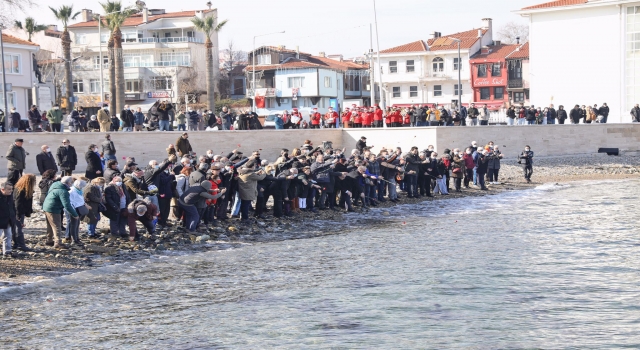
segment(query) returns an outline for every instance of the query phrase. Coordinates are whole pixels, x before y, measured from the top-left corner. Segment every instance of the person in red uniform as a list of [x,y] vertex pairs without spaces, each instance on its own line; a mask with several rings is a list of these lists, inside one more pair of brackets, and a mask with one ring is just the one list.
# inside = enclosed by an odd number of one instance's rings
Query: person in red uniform
[[347,107],[343,113],[341,118],[343,123],[343,128],[350,128],[351,126],[351,112],[349,108]]
[[318,108],[313,108],[313,111],[310,116],[311,124],[311,128],[314,129],[319,129],[320,127],[322,117],[320,113],[318,112]]
[[375,108],[373,119],[373,127],[380,128],[382,127],[383,122],[383,112],[379,105],[376,105]]
[[339,115],[334,111],[332,107],[328,107],[328,111],[325,115],[325,127],[328,128],[335,128],[336,124],[336,121],[339,117]]
[[403,115],[401,114],[403,117],[402,127],[409,127],[411,126],[410,115],[410,110],[405,110]]
[[355,112],[354,123],[354,127],[357,128],[361,128],[362,126],[362,114],[356,108]]
[[297,108],[293,108],[293,112],[290,119],[292,124],[291,128],[294,129],[299,129],[303,119],[302,115]]
[[363,127],[370,128],[372,127],[374,115],[374,111],[373,108],[369,108],[368,111],[365,111],[365,121],[363,121]]

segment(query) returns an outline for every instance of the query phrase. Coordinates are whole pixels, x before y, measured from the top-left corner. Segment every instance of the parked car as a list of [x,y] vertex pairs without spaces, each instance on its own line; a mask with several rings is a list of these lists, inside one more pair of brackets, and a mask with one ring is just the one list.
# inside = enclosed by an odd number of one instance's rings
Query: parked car
[[269,114],[271,115],[267,115],[264,120],[263,128],[268,129],[275,129],[275,121],[276,117],[280,117],[282,115],[278,114]]

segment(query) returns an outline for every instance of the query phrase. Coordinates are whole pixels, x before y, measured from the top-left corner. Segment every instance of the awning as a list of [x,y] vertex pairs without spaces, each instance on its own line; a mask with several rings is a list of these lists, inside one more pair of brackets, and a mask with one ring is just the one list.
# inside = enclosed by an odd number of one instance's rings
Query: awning
[[146,114],[152,106],[156,103],[157,99],[147,99],[135,104],[129,104],[130,107],[133,112],[137,111],[137,108],[140,107],[142,112],[142,113]]

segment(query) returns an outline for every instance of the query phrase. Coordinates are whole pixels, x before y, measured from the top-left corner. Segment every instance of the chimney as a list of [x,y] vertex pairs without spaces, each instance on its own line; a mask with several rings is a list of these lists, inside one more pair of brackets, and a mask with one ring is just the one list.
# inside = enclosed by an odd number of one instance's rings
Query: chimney
[[142,10],[142,23],[146,23],[148,22],[148,18],[149,14],[148,10],[145,6]]
[[326,57],[326,53],[324,52],[319,52],[319,56],[322,57]]
[[204,18],[203,11],[195,11],[195,16],[200,19],[203,19]]
[[483,46],[481,49],[481,54],[487,54],[491,52],[491,49],[487,46]]
[[482,29],[478,29],[478,38],[481,38],[482,36],[483,31]]
[[430,35],[435,39],[440,38],[441,36],[441,32],[434,32]]
[[296,51],[296,59],[300,59],[300,55],[299,46],[297,46],[295,47]]
[[501,41],[497,40],[495,42],[494,40],[494,45],[497,46],[501,45]]
[[516,42],[519,46],[520,42],[520,37],[518,37],[520,36],[516,37]]
[[85,22],[87,22],[93,20],[93,15],[92,10],[88,9],[82,9],[81,12],[82,21]]
[[493,38],[492,34],[492,19],[490,18],[484,18],[483,20],[482,18],[483,26],[482,28],[487,30],[487,34],[486,32],[487,37],[491,39]]

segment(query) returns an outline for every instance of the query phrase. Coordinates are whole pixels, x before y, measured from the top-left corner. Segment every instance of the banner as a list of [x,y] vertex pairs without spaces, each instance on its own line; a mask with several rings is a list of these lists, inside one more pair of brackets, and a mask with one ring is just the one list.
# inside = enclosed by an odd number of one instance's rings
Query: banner
[[299,88],[292,88],[292,100],[297,100],[297,96],[299,92]]

